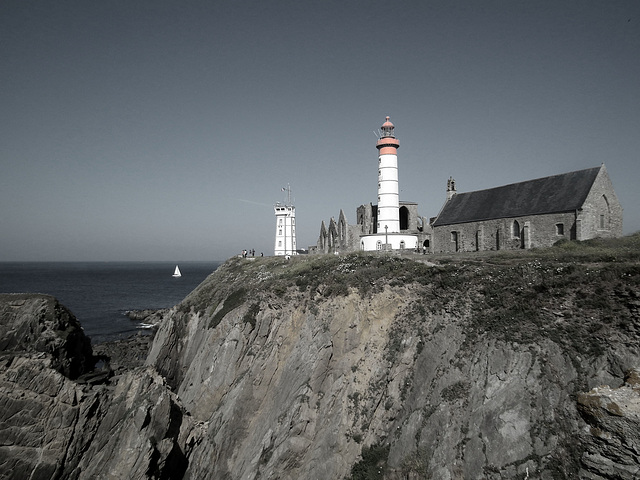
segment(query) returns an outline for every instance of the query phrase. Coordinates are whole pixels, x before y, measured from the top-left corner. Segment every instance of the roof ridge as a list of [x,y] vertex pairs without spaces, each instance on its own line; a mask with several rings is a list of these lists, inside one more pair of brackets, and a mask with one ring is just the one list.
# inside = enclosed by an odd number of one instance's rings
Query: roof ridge
[[514,182],[498,186],[477,190],[470,191],[466,192],[457,193],[456,195],[460,195],[481,192],[496,189],[537,181],[541,180],[550,179],[556,177],[561,177],[580,172],[585,172],[602,168],[604,164],[600,166],[583,169],[552,175],[531,179],[518,182]]

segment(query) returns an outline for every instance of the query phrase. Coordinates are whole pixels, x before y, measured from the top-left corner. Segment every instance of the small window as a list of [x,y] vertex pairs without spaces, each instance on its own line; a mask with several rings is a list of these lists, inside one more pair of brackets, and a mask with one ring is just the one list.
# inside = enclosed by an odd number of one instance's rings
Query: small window
[[559,223],[557,224],[556,225],[556,234],[560,236],[564,236],[564,225],[563,223]]
[[282,235],[282,229],[279,229],[278,234],[278,235]]
[[295,219],[292,219],[292,225],[295,225]]
[[382,248],[382,243],[379,239],[376,243],[376,248],[377,250],[381,250]]
[[405,242],[404,240],[400,242],[400,249],[403,250],[405,249]]
[[279,225],[282,225],[283,221],[283,220],[281,217],[279,220]]
[[282,245],[282,241],[278,241],[278,246],[281,247]]
[[451,241],[454,245],[454,251],[457,252],[458,252],[460,248],[459,239],[459,232],[457,231],[452,231],[451,234]]

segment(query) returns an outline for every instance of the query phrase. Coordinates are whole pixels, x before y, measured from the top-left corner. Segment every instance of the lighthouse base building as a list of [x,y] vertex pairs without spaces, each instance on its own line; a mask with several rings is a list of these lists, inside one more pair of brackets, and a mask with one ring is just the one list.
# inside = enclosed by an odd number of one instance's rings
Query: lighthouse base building
[[316,247],[310,247],[310,252],[325,253],[336,253],[359,250],[366,251],[407,251],[412,252],[421,251],[429,245],[430,233],[426,230],[427,221],[418,215],[416,203],[399,201],[398,165],[397,152],[400,143],[395,136],[395,127],[387,117],[381,128],[381,132],[376,145],[378,152],[378,204],[362,205],[356,209],[357,223],[349,226],[344,211],[340,211],[338,222],[332,217],[328,226],[322,222],[320,235]]
[[396,233],[377,232],[377,205],[367,204],[356,208],[356,224],[349,224],[345,212],[341,209],[337,220],[332,217],[328,223],[322,220],[317,244],[309,247],[309,253],[343,253],[355,251],[395,251],[399,253],[429,252],[431,241],[431,229],[426,218],[419,216],[417,209],[419,204],[412,202],[406,202],[400,201],[399,206],[401,225],[400,232]]

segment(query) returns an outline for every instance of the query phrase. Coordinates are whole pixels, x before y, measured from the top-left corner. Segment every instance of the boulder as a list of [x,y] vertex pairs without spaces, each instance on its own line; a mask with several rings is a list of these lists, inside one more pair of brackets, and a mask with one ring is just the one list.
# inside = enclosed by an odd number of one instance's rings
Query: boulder
[[0,294],[0,354],[44,352],[51,356],[51,366],[66,377],[73,379],[94,369],[91,339],[87,337],[75,316],[52,296],[35,294]]
[[577,399],[579,411],[589,425],[586,437],[586,448],[582,457],[583,467],[580,478],[595,479],[611,478],[627,480],[640,478],[640,382],[640,369],[636,368],[629,371],[625,379],[625,384],[617,388],[611,388],[606,385],[594,388],[588,392],[579,394]]

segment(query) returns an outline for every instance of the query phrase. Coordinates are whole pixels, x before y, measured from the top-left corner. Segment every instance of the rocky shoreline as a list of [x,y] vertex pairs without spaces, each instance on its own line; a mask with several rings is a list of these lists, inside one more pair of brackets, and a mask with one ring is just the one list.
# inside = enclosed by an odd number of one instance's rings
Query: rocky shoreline
[[[102,361],[107,368],[111,370],[113,375],[118,375],[134,368],[143,366],[154,338],[157,327],[160,322],[169,309],[147,309],[143,310],[130,310],[125,313],[132,320],[148,326],[147,329],[138,332],[125,338],[98,343],[93,345],[93,352],[94,356],[98,362]],[[99,365],[103,370],[104,366]]]
[[166,308],[164,309],[154,309],[134,310],[130,310],[124,313],[133,321],[137,321],[143,324],[151,326],[155,329],[162,319],[170,310]]
[[108,361],[110,367],[116,375],[137,367],[143,366],[154,337],[154,332],[147,333],[139,332],[126,338],[101,343],[93,345],[93,352],[98,361]]

